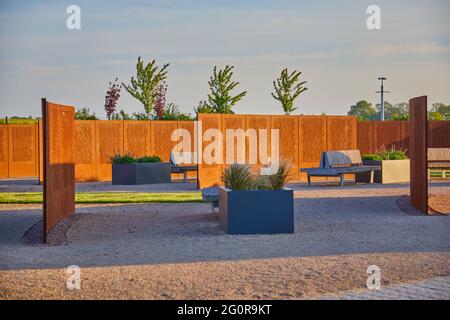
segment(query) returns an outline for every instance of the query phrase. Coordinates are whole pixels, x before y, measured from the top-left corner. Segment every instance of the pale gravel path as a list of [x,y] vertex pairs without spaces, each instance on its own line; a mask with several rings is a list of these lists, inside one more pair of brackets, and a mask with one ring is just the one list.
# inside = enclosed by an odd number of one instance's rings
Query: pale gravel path
[[[68,298],[63,289],[55,289],[54,282],[64,276],[64,268],[72,264],[80,265],[91,280],[90,284],[77,298],[95,297],[204,298],[299,298],[364,287],[367,275],[365,271],[369,264],[376,264],[388,271],[386,281],[394,283],[449,275],[450,217],[411,216],[399,211],[395,202],[398,197],[409,193],[406,185],[384,187],[366,186],[296,188],[295,212],[296,232],[290,235],[271,235],[231,236],[224,233],[210,213],[208,204],[154,204],[99,207],[95,206],[78,206],[77,211],[85,215],[67,233],[69,244],[64,246],[24,246],[19,237],[39,216],[41,210],[29,208],[19,211],[11,210],[11,206],[0,207],[0,241],[0,271],[0,276],[5,284],[12,283],[5,296],[29,297],[40,292],[22,291],[20,283],[46,284],[48,288],[42,295],[49,298]],[[433,192],[450,193],[450,186],[432,187]],[[111,273],[118,276],[102,284],[99,279]],[[19,290],[13,294],[9,290]]]
[[417,282],[383,287],[377,290],[369,290],[369,289],[349,291],[341,294],[321,297],[321,299],[334,300],[387,300],[391,299],[400,300],[450,300],[450,277],[437,277]]

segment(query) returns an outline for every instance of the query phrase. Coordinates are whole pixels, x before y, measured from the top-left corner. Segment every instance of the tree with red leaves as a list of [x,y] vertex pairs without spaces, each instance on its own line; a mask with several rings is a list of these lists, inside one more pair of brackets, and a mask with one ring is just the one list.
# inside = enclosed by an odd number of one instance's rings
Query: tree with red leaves
[[166,104],[167,84],[163,81],[157,88],[157,92],[156,96],[154,109],[155,115],[155,119],[157,120],[162,119],[165,110]]
[[111,115],[115,112],[117,107],[117,103],[120,97],[120,92],[122,87],[123,86],[117,83],[118,79],[117,77],[114,82],[115,83],[109,82],[109,84],[108,89],[106,93],[105,100],[105,109],[108,120],[111,120]]

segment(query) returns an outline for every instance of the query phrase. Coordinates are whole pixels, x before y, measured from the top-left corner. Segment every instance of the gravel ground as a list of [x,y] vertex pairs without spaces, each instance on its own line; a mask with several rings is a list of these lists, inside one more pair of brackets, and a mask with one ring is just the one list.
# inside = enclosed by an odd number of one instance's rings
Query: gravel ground
[[[450,218],[446,216],[409,215],[399,210],[395,200],[408,193],[408,185],[374,186],[367,185],[339,187],[294,185],[296,233],[288,235],[267,235],[233,236],[225,234],[211,214],[209,204],[151,204],[100,206],[86,205],[76,207],[80,217],[66,233],[67,246],[27,245],[20,238],[30,226],[39,220],[41,212],[38,206],[0,206],[0,298],[189,298],[198,299],[217,298],[307,298],[364,287],[367,279],[366,268],[373,263],[380,266],[384,285],[450,275]],[[82,267],[82,290],[74,292],[65,289],[65,267],[74,264]],[[433,194],[450,194],[450,187],[447,183],[431,186]]]

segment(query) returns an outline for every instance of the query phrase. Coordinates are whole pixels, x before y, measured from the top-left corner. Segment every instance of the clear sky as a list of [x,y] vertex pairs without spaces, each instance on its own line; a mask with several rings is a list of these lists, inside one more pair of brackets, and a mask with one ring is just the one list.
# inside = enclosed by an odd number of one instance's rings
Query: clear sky
[[[429,103],[437,102],[450,103],[450,0],[406,0],[394,1],[370,0],[303,1],[261,0],[226,0],[93,1],[18,1],[0,0],[0,117],[16,115],[40,115],[40,98],[45,97],[54,102],[89,108],[104,118],[104,96],[108,82],[117,77],[126,83],[135,71],[136,58],[141,55],[144,60],[156,59],[159,64],[170,63],[168,78],[168,101],[176,103],[186,112],[191,112],[200,100],[205,98],[208,91],[207,81],[214,65],[222,66],[230,64],[235,66],[235,78],[248,93],[235,109],[236,113],[282,113],[281,107],[270,95],[273,81],[284,67],[301,70],[309,88],[299,99],[296,113],[311,114],[346,114],[350,105],[363,98],[377,104],[378,75],[384,75],[388,78],[385,89],[391,91],[385,99],[392,103],[403,102],[414,96],[429,95]],[[66,25],[66,9],[71,3],[81,7],[81,30],[67,30]],[[366,26],[366,8],[374,3],[381,8],[381,30],[368,30]],[[142,110],[142,105],[123,90],[119,106],[129,113]]]

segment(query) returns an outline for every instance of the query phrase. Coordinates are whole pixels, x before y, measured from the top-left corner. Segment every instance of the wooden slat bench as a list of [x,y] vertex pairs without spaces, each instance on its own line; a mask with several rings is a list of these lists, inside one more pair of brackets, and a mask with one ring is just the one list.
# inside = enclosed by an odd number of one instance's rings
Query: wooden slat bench
[[187,173],[190,171],[197,171],[198,173],[198,166],[196,165],[181,165],[184,163],[195,163],[195,154],[191,152],[176,153],[172,152],[171,152],[170,156],[171,168],[171,173],[183,173],[183,182],[187,182]]
[[311,177],[315,176],[328,177],[340,177],[340,186],[344,186],[344,175],[370,171],[370,183],[373,183],[374,171],[381,170],[380,166],[364,166],[361,157],[359,150],[342,150],[340,151],[327,151],[322,153],[319,168],[304,168],[300,169],[300,172],[306,172],[308,179],[308,185],[311,186]]
[[428,178],[430,178],[432,169],[433,170],[441,170],[442,177],[445,178],[446,176],[446,170],[450,170],[450,148],[428,148],[427,152],[428,154]]

